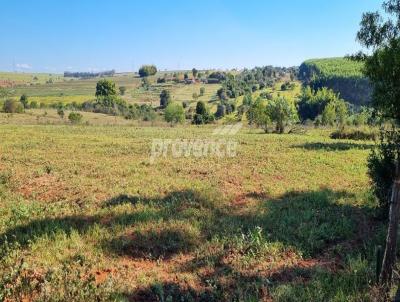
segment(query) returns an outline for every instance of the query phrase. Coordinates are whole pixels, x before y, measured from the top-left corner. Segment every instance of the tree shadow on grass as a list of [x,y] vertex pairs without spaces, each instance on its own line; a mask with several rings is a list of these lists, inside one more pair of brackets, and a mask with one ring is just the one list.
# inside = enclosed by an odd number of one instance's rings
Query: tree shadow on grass
[[[237,211],[230,205],[196,191],[188,190],[173,192],[164,196],[153,198],[121,195],[104,202],[104,207],[99,215],[40,219],[7,230],[1,237],[18,243],[23,247],[41,237],[52,236],[58,232],[70,233],[76,231],[82,234],[95,224],[99,224],[106,228],[122,227],[124,234],[98,243],[107,254],[154,260],[171,258],[181,253],[191,253],[194,257],[179,266],[176,274],[194,274],[199,280],[197,286],[190,286],[183,281],[172,282],[165,280],[126,294],[133,301],[156,301],[168,299],[186,301],[226,301],[259,300],[269,296],[274,289],[285,284],[293,289],[296,294],[307,292],[308,284],[323,278],[323,288],[334,283],[337,289],[329,291],[325,297],[328,301],[341,291],[352,295],[359,291],[364,292],[370,280],[370,271],[364,271],[365,277],[356,277],[350,288],[346,284],[352,275],[344,268],[347,259],[362,255],[367,258],[374,243],[370,230],[370,209],[352,206],[350,202],[354,196],[349,193],[323,189],[318,191],[290,192],[274,200],[263,194],[249,193],[247,197],[258,200],[259,209],[249,212]],[[293,252],[307,259],[329,258],[337,265],[333,273],[325,266],[302,267],[297,264],[289,265]],[[158,212],[154,214],[131,212],[123,213],[112,211],[121,204],[131,204],[133,208],[140,205],[149,205]],[[269,271],[268,265],[275,260],[284,264]],[[318,294],[319,286],[309,288],[311,298]],[[262,269],[254,270],[250,264],[261,265]],[[290,300],[290,290],[281,295]],[[298,280],[303,282],[299,289]]]
[[346,151],[354,149],[357,150],[368,150],[373,148],[374,146],[370,144],[350,143],[345,142],[323,143],[317,142],[319,143],[307,143],[299,145],[294,145],[291,147],[296,148],[297,148],[309,150],[314,150],[333,151]]

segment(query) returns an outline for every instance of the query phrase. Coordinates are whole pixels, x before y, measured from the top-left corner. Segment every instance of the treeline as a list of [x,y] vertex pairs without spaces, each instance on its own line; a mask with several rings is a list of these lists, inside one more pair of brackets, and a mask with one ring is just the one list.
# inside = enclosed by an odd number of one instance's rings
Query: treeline
[[83,78],[92,78],[106,76],[112,76],[115,74],[115,70],[108,70],[110,71],[94,72],[71,72],[65,71],[64,73],[64,77]]
[[362,73],[363,64],[362,63],[344,58],[333,58],[329,59],[318,59],[305,61],[299,68],[299,78],[305,85],[309,85],[313,90],[317,90],[326,87],[331,89],[340,94],[341,97],[347,101],[357,106],[362,106],[370,103],[372,92],[371,86],[367,78]]
[[229,98],[233,98],[260,90],[268,87],[272,87],[278,81],[285,77],[290,77],[291,81],[295,79],[298,71],[296,67],[292,67],[288,68],[282,67],[264,66],[266,67],[256,67],[252,69],[246,69],[237,75],[229,74],[231,73],[226,74],[225,80],[222,83],[222,90],[219,91],[219,95],[221,99]]

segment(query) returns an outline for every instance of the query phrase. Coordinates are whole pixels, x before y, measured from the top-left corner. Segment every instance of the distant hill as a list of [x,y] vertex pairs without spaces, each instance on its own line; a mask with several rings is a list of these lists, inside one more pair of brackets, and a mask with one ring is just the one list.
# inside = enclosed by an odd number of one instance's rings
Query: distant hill
[[370,102],[372,90],[368,80],[362,73],[363,63],[354,61],[344,58],[326,58],[322,59],[314,59],[308,60],[301,64],[299,71],[299,78],[305,83],[310,85],[314,89],[318,89],[322,87],[327,87],[333,89],[335,92],[340,93],[340,96],[347,101],[355,105],[365,105]]

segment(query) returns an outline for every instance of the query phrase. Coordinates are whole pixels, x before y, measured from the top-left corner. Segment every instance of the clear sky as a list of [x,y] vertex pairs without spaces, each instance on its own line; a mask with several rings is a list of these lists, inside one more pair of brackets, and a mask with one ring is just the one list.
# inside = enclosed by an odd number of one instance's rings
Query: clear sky
[[342,56],[361,49],[355,40],[362,12],[380,9],[382,1],[376,0],[236,0],[61,0],[0,0],[0,71],[12,71],[14,65],[20,71],[62,72],[67,70],[76,71],[91,71],[113,69],[120,71],[137,70],[141,64],[152,63],[163,69],[241,68],[267,65],[286,66],[298,65],[307,58]]

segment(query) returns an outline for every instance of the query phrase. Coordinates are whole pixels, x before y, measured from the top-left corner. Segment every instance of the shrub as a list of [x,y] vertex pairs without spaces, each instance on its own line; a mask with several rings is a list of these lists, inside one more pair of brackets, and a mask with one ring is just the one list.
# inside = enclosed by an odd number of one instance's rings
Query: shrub
[[81,122],[83,117],[82,114],[81,114],[77,112],[71,112],[68,117],[69,121],[73,124],[77,124]]
[[35,101],[31,101],[29,105],[29,106],[31,109],[35,109],[38,108],[38,103]]
[[5,101],[3,107],[3,111],[6,113],[22,113],[24,110],[24,108],[21,102],[11,99],[9,99]]
[[373,140],[377,139],[378,135],[378,133],[374,130],[368,129],[370,128],[366,128],[364,129],[355,129],[349,130],[341,129],[333,132],[330,136],[330,138],[335,139],[340,139],[359,140]]
[[61,118],[63,119],[65,114],[64,115],[64,110],[61,108],[60,107],[57,111],[57,113],[60,117]]

